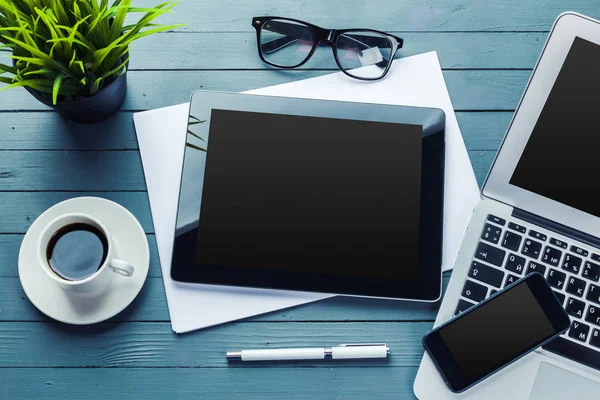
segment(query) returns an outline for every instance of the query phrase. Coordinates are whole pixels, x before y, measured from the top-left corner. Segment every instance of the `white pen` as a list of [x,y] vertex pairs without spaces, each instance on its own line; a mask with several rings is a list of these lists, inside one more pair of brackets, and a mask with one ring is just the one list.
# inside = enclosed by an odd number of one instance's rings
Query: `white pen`
[[226,356],[229,361],[275,361],[298,360],[342,359],[369,359],[386,358],[390,353],[389,347],[384,343],[363,343],[361,344],[343,344],[333,347],[303,348],[245,350],[237,352],[227,352]]

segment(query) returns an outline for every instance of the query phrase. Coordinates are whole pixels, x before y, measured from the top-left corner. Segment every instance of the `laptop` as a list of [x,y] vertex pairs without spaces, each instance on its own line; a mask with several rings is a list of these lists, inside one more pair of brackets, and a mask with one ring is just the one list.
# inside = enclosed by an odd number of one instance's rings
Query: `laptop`
[[529,399],[538,400],[599,398],[600,391],[600,21],[570,12],[560,15],[555,22],[482,189],[482,201],[475,209],[461,247],[435,326],[466,310],[509,284],[533,271],[543,274],[572,319],[570,329],[563,335],[462,394],[453,394],[447,389],[427,354],[423,358],[413,388],[418,399]]

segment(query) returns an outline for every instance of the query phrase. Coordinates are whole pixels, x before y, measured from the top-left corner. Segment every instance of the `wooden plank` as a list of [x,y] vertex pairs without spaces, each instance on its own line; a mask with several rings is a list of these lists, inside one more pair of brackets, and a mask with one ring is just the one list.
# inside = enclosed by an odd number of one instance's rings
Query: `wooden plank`
[[[138,41],[132,45],[130,70],[159,69],[163,70],[184,69],[188,70],[251,69],[269,69],[269,66],[261,61],[257,51],[256,36],[253,32],[237,33],[167,33],[157,35],[151,39]],[[447,69],[500,69],[533,68],[538,56],[547,37],[547,33],[484,33],[478,32],[438,33],[394,32],[405,40],[404,47],[398,51],[398,56],[404,57],[437,50],[442,68]],[[334,69],[338,68],[334,60],[331,48],[323,45],[315,53],[304,68]],[[190,46],[191,43],[202,43],[202,46]]]
[[121,150],[138,148],[131,112],[119,112],[107,120],[94,124],[77,124],[60,117],[56,112],[43,112],[19,113],[3,113],[0,119],[0,149],[7,150],[40,150],[44,149],[53,150]]
[[513,112],[457,112],[456,115],[467,150],[480,150],[497,151],[513,117]]
[[[278,2],[271,5],[259,0],[253,0],[241,2],[237,0],[222,0],[211,7],[204,2],[188,0],[182,2],[174,9],[174,13],[161,16],[158,22],[167,24],[186,23],[186,26],[177,30],[187,32],[225,32],[232,31],[252,32],[251,17],[263,15],[276,15],[301,19],[329,29],[363,27],[384,30],[425,31],[548,31],[556,17],[568,8],[596,18],[600,17],[600,11],[595,1],[583,0],[560,1],[532,0],[525,2],[518,0],[508,0],[496,2],[474,0],[448,1],[424,0],[408,0],[391,3],[387,0],[371,0],[367,2],[359,1],[344,3],[338,1],[308,0],[301,2]],[[144,6],[157,5],[155,0],[138,0],[135,5]]]
[[495,157],[496,153],[495,151],[487,151],[473,152],[469,151],[468,153],[476,176],[479,187],[481,187]]
[[[303,321],[433,321],[440,303],[422,303],[388,300],[345,297],[335,297],[310,304],[278,311],[251,318],[252,321],[286,322]],[[132,304],[120,314],[114,317],[111,321],[159,321],[166,322],[170,321],[164,291],[162,278],[157,277],[147,279],[140,294]],[[15,277],[0,277],[0,321],[51,321],[31,304],[22,289],[19,279]],[[445,273],[443,284],[444,290],[449,279],[450,273]],[[202,312],[204,304],[197,304],[198,311]],[[159,267],[155,264],[152,268]]]
[[[136,111],[168,106],[189,101],[190,94],[195,90],[201,89],[237,92],[323,75],[331,71],[295,70],[286,71],[280,70],[267,70],[245,71],[241,70],[225,71],[129,71],[128,76],[128,94],[122,110]],[[460,111],[479,110],[514,110],[531,72],[526,70],[445,70],[444,76],[455,109]],[[49,110],[49,108],[37,101],[22,88],[10,89],[10,94],[0,92],[4,103],[2,107],[3,111],[18,111]]]
[[[52,151],[3,151],[0,156],[0,189],[4,191],[97,191],[101,190],[120,191],[142,191],[146,189],[141,163],[138,152],[134,151],[66,151],[62,152]],[[495,151],[469,151],[470,156],[478,179],[486,174]]]
[[[30,322],[0,323],[0,368],[11,367],[127,367],[227,367],[226,351],[254,348],[307,347],[315,345],[315,327],[320,331],[318,341],[324,345],[335,345],[342,343],[385,342],[395,354],[389,361],[356,360],[344,362],[343,366],[418,366],[423,353],[421,342],[423,335],[432,328],[433,322],[377,322],[309,323],[299,322],[291,324],[249,322],[224,325],[179,336],[173,334],[169,323],[102,323],[84,327],[74,327],[56,323],[47,323],[42,330],[39,324]],[[323,366],[323,362],[308,361],[290,364],[294,366]]]
[[[18,277],[18,270],[17,266],[20,247],[24,236],[23,234],[0,234],[0,277]],[[150,254],[150,269],[147,277],[161,277],[160,265],[159,261],[157,248],[154,234],[148,234],[147,239],[149,244]]]
[[75,192],[50,192],[41,194],[34,192],[0,192],[0,200],[2,207],[0,207],[0,233],[11,233],[20,234],[25,233],[33,221],[48,208],[61,201],[75,197],[84,196],[95,196],[105,198],[117,202],[129,210],[140,222],[146,233],[154,233],[147,195],[145,192],[104,192],[100,193],[94,192],[79,193]]
[[[131,150],[138,148],[133,124],[131,112],[124,111],[116,114],[113,118],[101,123],[90,125],[82,125],[73,123],[60,118],[57,114],[50,112],[35,112],[27,113],[26,117],[20,113],[4,113],[0,119],[0,149],[19,150]],[[512,116],[512,112],[456,112],[457,118],[468,150],[497,150],[498,147]]]
[[[232,366],[227,368],[111,368],[107,369],[69,368],[32,369],[28,368],[5,368],[0,375],[1,397],[8,399],[39,399],[58,398],[63,400],[148,399],[193,399],[214,400],[232,399],[243,400],[254,398],[265,400],[278,400],[292,398],[300,400],[312,400],[325,399],[332,400],[373,398],[398,400],[415,399],[412,386],[418,367],[340,368],[327,365],[322,368],[241,368]],[[314,339],[314,331],[310,334]]]
[[62,152],[48,151],[3,151],[0,155],[0,189],[5,190],[57,190],[60,186],[75,187],[79,190],[146,190],[141,162],[138,151],[114,151],[108,152],[88,151],[66,151]]

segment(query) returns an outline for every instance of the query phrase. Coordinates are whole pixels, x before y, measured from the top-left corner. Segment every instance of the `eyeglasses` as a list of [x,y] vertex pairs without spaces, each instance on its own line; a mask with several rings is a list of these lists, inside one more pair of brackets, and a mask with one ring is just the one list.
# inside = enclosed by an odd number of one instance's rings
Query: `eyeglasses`
[[302,21],[286,18],[265,16],[252,18],[252,24],[256,30],[259,56],[267,64],[282,68],[296,68],[306,63],[321,43],[331,45],[336,63],[340,69],[347,75],[353,78],[371,81],[383,78],[388,72],[397,51],[403,44],[403,39],[383,32],[367,29],[353,29],[333,30],[325,29]]

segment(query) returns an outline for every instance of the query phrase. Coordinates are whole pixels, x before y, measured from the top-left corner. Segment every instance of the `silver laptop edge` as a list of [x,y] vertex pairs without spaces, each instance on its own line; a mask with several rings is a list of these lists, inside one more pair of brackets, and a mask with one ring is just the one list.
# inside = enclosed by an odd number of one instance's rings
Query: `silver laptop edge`
[[[568,23],[593,24],[593,42],[600,45],[600,21],[572,12],[561,13],[554,23],[534,68],[482,186],[481,192],[482,200],[475,210],[464,238],[453,273],[434,325],[438,326],[453,316],[464,285],[467,279],[476,248],[481,239],[482,230],[490,213],[508,221],[518,222],[529,232],[530,228],[554,238],[600,254],[600,218],[596,217],[550,199],[540,200],[543,196],[515,187],[516,191],[527,192],[513,202],[512,193],[503,190],[509,185],[508,180],[516,168],[514,159],[519,160],[534,128],[527,133],[514,131],[518,124],[525,126],[521,114],[533,109],[541,112],[539,104],[529,107],[533,103],[539,103],[539,99],[529,100],[540,92],[540,87],[547,89],[547,82],[539,83],[540,79],[548,77],[536,75],[550,62],[545,57],[550,58],[557,55],[548,55],[547,50],[555,51],[561,38],[555,36],[558,30],[563,35],[568,31],[563,23],[565,16]],[[483,399],[488,400],[509,398],[513,400],[542,399],[562,399],[565,392],[548,386],[548,382],[556,381],[559,376],[563,381],[556,384],[571,386],[574,391],[567,399],[598,398],[600,391],[600,371],[541,348],[518,361],[508,368],[461,394],[454,394],[447,389],[428,356],[424,355],[414,385],[415,393],[420,400],[465,399]],[[547,202],[557,203],[550,207],[553,213],[558,209],[567,215],[560,219],[544,213]],[[569,220],[581,222],[581,214],[599,226],[595,227],[590,223],[570,225]],[[512,132],[512,136],[527,135],[515,145],[515,140],[508,134]],[[559,291],[566,295],[565,304],[570,300],[565,285]],[[540,114],[534,112],[526,118],[537,119]],[[528,93],[532,86],[536,86],[537,93]],[[507,256],[498,268],[503,269],[507,261]],[[549,84],[551,90],[556,78],[556,74]],[[524,241],[532,238],[522,233]],[[600,327],[587,323],[593,326],[589,333]],[[554,393],[556,397],[547,397],[546,393]],[[540,107],[545,105],[549,90]],[[512,166],[504,161],[511,157]],[[486,285],[489,294],[493,286]],[[523,202],[519,201],[524,196],[529,197]],[[507,226],[502,226],[503,232],[507,232]],[[522,275],[526,274],[524,261]],[[558,264],[555,269],[563,272]],[[561,249],[565,255],[570,251]],[[575,30],[577,37],[581,31]],[[591,349],[590,343],[584,344]],[[553,269],[548,266],[547,272]],[[599,347],[597,355],[600,359]],[[522,254],[515,250],[516,255]]]

